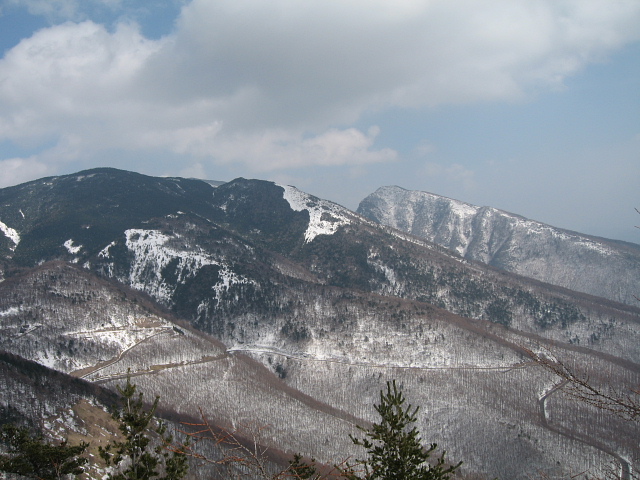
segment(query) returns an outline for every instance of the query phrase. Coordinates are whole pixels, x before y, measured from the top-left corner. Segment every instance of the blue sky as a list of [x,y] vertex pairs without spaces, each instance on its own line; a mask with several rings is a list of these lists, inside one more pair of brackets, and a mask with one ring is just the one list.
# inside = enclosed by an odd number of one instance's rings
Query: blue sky
[[278,181],[355,209],[361,199],[384,184],[428,191],[479,205],[490,205],[560,227],[640,243],[640,217],[633,208],[640,207],[640,3],[636,0],[413,0],[307,0],[233,0],[3,0],[0,7],[0,187],[98,166],[113,166],[152,175],[177,175],[229,181],[238,176]]

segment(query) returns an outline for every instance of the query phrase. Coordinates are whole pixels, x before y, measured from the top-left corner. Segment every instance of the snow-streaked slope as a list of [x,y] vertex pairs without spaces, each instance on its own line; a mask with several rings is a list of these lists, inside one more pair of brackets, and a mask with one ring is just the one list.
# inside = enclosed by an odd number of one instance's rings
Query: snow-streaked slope
[[[117,287],[101,281],[79,268],[57,263],[44,265],[22,278],[18,284],[12,280],[0,284],[0,349],[28,358],[50,368],[95,380],[109,377],[114,374],[126,374],[128,366],[140,370],[168,364],[175,365],[193,363],[224,352],[220,346],[198,336],[183,326],[179,326],[153,311],[136,297],[131,298]],[[128,360],[133,356],[135,361]]]
[[[166,304],[170,304],[177,284],[183,283],[188,279],[193,278],[203,266],[212,265],[219,267],[219,282],[212,286],[212,291],[219,293],[234,285],[250,281],[229,269],[227,265],[200,249],[179,248],[180,240],[179,234],[166,235],[157,230],[147,229],[130,229],[125,231],[125,246],[132,256],[128,278],[120,279],[125,283],[136,289],[150,294],[160,302]],[[115,247],[116,243],[111,243],[99,253],[99,257],[105,260],[107,271],[112,271],[108,263],[111,256],[110,250]],[[176,275],[175,282],[169,282],[163,276],[169,266]]]
[[0,230],[6,237],[12,241],[13,245],[14,246],[10,248],[13,250],[19,245],[20,241],[20,236],[18,232],[1,221],[0,222]]
[[[374,419],[373,403],[387,380],[397,379],[412,403],[423,406],[421,421],[425,441],[439,441],[472,472],[488,478],[522,479],[595,468],[611,458],[589,440],[600,437],[621,454],[640,462],[637,444],[628,442],[630,426],[612,424],[604,415],[573,408],[555,392],[553,376],[529,361],[521,346],[537,342],[566,355],[595,380],[600,373],[617,386],[637,384],[640,335],[639,312],[632,308],[534,282],[462,258],[455,252],[391,227],[377,225],[333,204],[269,182],[239,179],[214,189],[196,182],[157,180],[116,171],[65,180],[49,198],[63,222],[41,223],[52,215],[37,217],[42,196],[23,194],[26,218],[41,218],[30,226],[3,215],[2,219],[19,229],[23,239],[14,253],[2,242],[4,255],[15,262],[22,250],[24,266],[38,259],[79,259],[77,266],[64,264],[78,279],[44,265],[15,271],[0,287],[0,339],[11,349],[92,381],[119,384],[130,367],[144,390],[197,417],[198,409],[233,426],[245,424],[270,425],[263,438],[272,446],[336,462],[353,453],[347,434],[356,422]],[[449,214],[470,229],[459,236],[464,253],[474,251],[474,223],[498,218],[494,211],[456,203]],[[215,336],[226,348],[172,322],[148,297],[130,289],[142,290],[174,314]],[[81,222],[68,195],[71,188],[85,186],[77,195],[98,191]],[[240,351],[249,354],[267,368],[251,369]],[[490,246],[502,242],[500,230],[494,228]],[[42,248],[43,237],[52,232],[50,247]],[[39,228],[39,236],[30,234],[29,228]],[[68,249],[84,245],[75,255]],[[288,387],[303,390],[305,398]],[[420,216],[412,209],[412,223]]]
[[301,211],[305,210],[309,212],[309,225],[305,233],[305,242],[311,242],[317,235],[331,235],[335,233],[339,227],[350,224],[351,220],[347,210],[340,206],[331,202],[319,199],[303,192],[292,186],[282,186],[284,189],[284,197],[288,202],[291,208],[296,211]]
[[429,240],[456,252],[468,259],[476,260],[512,272],[556,285],[636,306],[635,296],[638,292],[640,273],[640,246],[600,239],[554,227],[490,207],[481,207],[426,192],[410,191],[394,186],[380,188],[361,202],[357,212],[375,221]]
[[54,369],[68,373],[97,365],[101,362],[112,360],[137,344],[157,335],[175,333],[172,329],[173,325],[136,304],[129,304],[120,291],[84,274],[76,268],[57,263],[44,265],[19,280],[11,279],[0,284],[0,348]]

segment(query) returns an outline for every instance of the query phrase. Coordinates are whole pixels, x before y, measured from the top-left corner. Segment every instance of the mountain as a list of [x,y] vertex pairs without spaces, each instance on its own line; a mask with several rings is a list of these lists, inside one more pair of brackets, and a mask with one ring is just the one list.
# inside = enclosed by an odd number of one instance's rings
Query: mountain
[[411,191],[395,186],[380,187],[360,203],[357,212],[376,222],[399,229],[454,251],[466,259],[475,260],[504,270],[552,284],[637,306],[640,272],[640,245],[590,236],[554,227],[490,207],[480,207],[427,192]]
[[[57,439],[68,439],[72,445],[84,441],[90,443],[88,454],[98,458],[98,446],[104,446],[111,435],[116,435],[118,431],[117,426],[105,409],[117,400],[113,392],[90,383],[47,368],[37,363],[6,352],[0,352],[0,379],[3,387],[0,391],[0,424],[13,423],[29,427],[40,428],[46,432],[47,437]],[[90,478],[102,478],[105,474],[104,465],[90,463],[89,472]]]
[[362,454],[348,440],[355,427],[377,418],[373,405],[386,381],[394,378],[412,404],[423,406],[418,424],[425,440],[445,446],[452,461],[463,460],[465,475],[523,479],[542,471],[551,475],[587,470],[594,472],[613,461],[629,469],[640,460],[637,425],[609,416],[562,395],[563,386],[529,357],[529,349],[559,358],[597,383],[622,389],[640,384],[640,309],[536,281],[463,258],[438,245],[376,223],[331,202],[317,198],[289,186],[241,178],[217,186],[198,180],[150,177],[112,169],[97,169],[66,176],[54,177],[0,190],[1,254],[4,281],[0,282],[0,349],[114,390],[130,370],[136,383],[151,396],[161,394],[163,404],[176,415],[205,416],[226,427],[259,426],[256,438],[279,456],[299,452],[329,464]]

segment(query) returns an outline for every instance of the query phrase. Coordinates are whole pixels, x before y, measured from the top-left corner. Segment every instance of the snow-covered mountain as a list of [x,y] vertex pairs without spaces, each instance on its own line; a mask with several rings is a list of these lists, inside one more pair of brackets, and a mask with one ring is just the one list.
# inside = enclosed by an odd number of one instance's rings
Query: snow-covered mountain
[[161,395],[163,403],[177,414],[198,416],[200,410],[223,425],[269,425],[258,439],[270,448],[287,453],[299,452],[332,464],[358,452],[348,441],[355,425],[375,419],[373,405],[386,381],[395,377],[412,404],[423,406],[419,424],[426,441],[436,441],[446,448],[452,461],[465,460],[464,473],[522,480],[540,471],[558,475],[588,469],[593,472],[613,461],[634,464],[640,461],[637,426],[601,414],[562,395],[555,378],[530,360],[526,349],[543,350],[577,366],[595,382],[611,382],[619,388],[640,383],[640,310],[511,274],[465,259],[433,243],[375,223],[336,204],[272,182],[238,179],[215,187],[206,182],[174,178],[156,178],[110,169],[98,169],[0,190],[0,220],[4,224],[0,253],[4,281],[0,282],[0,349],[114,389],[129,368],[144,391]]
[[404,231],[438,244],[456,252],[463,257],[548,283],[633,305],[638,305],[637,297],[640,290],[640,245],[594,237],[554,227],[490,207],[481,207],[426,192],[406,190],[395,185],[380,188],[362,201],[357,211],[369,219]]

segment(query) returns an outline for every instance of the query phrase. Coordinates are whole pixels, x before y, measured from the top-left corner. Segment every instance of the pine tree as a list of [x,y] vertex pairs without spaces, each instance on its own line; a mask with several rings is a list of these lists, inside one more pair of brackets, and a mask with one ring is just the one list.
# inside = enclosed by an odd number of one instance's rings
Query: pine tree
[[154,415],[159,403],[157,396],[149,409],[144,408],[142,392],[137,393],[137,388],[127,376],[126,385],[116,387],[121,395],[120,406],[112,414],[113,418],[119,422],[119,428],[124,437],[124,441],[114,441],[99,449],[101,456],[109,466],[118,467],[108,476],[109,480],[148,480],[154,478],[162,480],[178,480],[185,476],[188,468],[186,455],[178,449],[168,449],[174,439],[166,433],[166,426],[156,420]]
[[89,445],[84,442],[76,446],[69,446],[66,441],[58,444],[46,441],[41,434],[31,435],[27,428],[10,425],[5,425],[2,430],[1,437],[2,441],[7,447],[7,454],[0,456],[0,471],[43,480],[57,480],[70,475],[78,476],[84,472],[83,465],[87,464],[87,459],[80,456]]
[[374,406],[381,418],[380,422],[369,428],[358,427],[366,434],[364,438],[350,437],[354,444],[362,446],[367,450],[368,460],[359,460],[353,465],[349,464],[342,472],[350,480],[375,480],[448,480],[461,463],[453,466],[446,465],[444,451],[433,465],[427,461],[438,446],[434,442],[427,450],[423,447],[417,428],[413,425],[416,421],[419,407],[414,408],[410,405],[404,407],[405,399],[394,382],[387,382],[387,392],[380,391],[380,403]]
[[289,466],[287,470],[285,470],[285,478],[292,478],[302,480],[316,480],[320,478],[315,465],[315,461],[313,458],[310,463],[305,462],[300,454],[294,454],[294,459],[289,462]]

